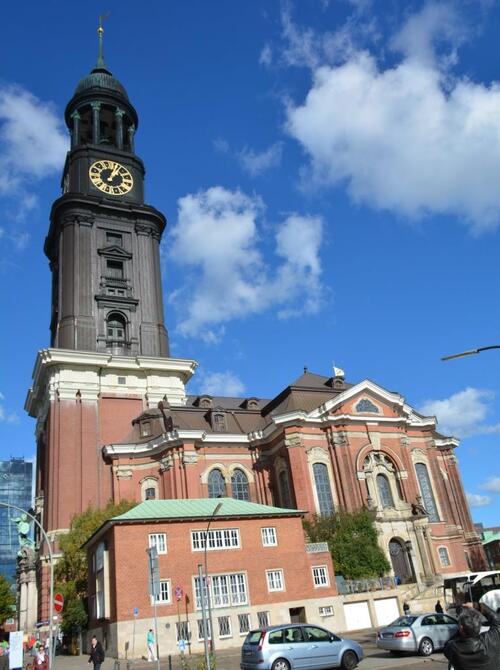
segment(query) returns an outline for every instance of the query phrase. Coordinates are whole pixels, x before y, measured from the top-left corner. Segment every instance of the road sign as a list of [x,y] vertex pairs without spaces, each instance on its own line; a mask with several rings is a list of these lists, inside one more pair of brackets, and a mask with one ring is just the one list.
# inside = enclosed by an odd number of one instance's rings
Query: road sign
[[137,617],[139,613],[139,609],[136,607],[133,608],[133,613],[134,617]]
[[180,638],[177,644],[180,652],[184,654],[187,644],[186,640]]
[[150,593],[156,601],[156,599],[160,592],[160,582],[158,560],[158,553],[156,547],[153,547],[146,549],[148,556],[149,578],[149,589]]
[[64,599],[62,594],[60,593],[56,593],[54,597],[54,610],[58,613],[62,611],[64,603]]
[[175,592],[175,596],[178,601],[181,600],[184,594],[183,592],[183,588],[180,586],[176,586],[175,589],[174,594]]

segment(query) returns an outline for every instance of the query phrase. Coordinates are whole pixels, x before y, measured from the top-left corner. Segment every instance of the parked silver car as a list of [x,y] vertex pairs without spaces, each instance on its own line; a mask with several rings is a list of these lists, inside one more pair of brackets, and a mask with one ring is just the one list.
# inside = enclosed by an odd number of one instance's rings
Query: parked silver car
[[270,626],[249,632],[242,646],[240,666],[241,670],[318,670],[325,668],[341,667],[345,670],[353,670],[364,657],[363,649],[357,642],[342,638],[322,627],[306,624],[285,624],[277,626]]
[[458,629],[457,620],[447,614],[431,613],[417,615],[407,615],[400,617],[389,625],[378,631],[376,643],[378,648],[389,650],[392,653],[406,652],[419,653],[425,656],[432,654],[434,650],[443,648],[447,641],[457,633]]

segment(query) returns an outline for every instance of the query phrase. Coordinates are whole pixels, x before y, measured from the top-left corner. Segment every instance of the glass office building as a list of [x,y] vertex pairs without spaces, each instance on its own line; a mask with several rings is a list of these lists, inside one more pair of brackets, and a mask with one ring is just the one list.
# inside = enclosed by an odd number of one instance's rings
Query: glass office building
[[[0,502],[11,503],[28,511],[33,504],[33,463],[22,458],[12,458],[7,461],[0,461]],[[6,577],[11,582],[15,582],[16,568],[16,558],[19,546],[16,524],[12,521],[21,514],[17,511],[0,506],[0,574]]]

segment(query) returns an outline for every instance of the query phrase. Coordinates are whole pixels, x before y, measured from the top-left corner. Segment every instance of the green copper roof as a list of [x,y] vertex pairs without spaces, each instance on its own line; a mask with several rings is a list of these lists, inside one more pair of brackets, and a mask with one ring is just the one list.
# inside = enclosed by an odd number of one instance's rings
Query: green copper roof
[[142,502],[127,512],[110,520],[114,522],[153,519],[161,519],[206,518],[211,516],[220,502],[221,506],[215,518],[265,516],[287,516],[304,514],[299,510],[287,509],[227,498],[215,498],[204,499],[182,500],[150,500]]
[[482,535],[483,535],[482,544],[484,545],[494,541],[500,541],[500,532],[488,531],[484,531]]
[[96,67],[91,72],[91,73],[82,78],[75,89],[75,95],[79,94],[92,89],[99,89],[117,94],[128,100],[128,96],[123,86],[107,69]]

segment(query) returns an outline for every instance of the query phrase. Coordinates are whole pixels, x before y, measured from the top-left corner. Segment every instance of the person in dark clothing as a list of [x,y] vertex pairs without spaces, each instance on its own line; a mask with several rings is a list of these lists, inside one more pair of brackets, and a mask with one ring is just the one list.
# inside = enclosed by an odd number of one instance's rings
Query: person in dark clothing
[[101,644],[94,635],[91,641],[91,646],[90,655],[88,660],[89,664],[92,661],[94,670],[100,670],[101,664],[103,663],[105,656],[103,648]]
[[435,612],[438,613],[443,613],[443,608],[440,602],[440,600],[439,599],[436,603],[435,608]]
[[[500,670],[500,616],[484,604],[476,605],[464,602],[462,612],[458,619],[459,628],[458,635],[446,643],[444,650],[444,654],[455,670]],[[481,633],[481,617],[474,607],[480,611],[487,620],[489,627],[487,632]]]

